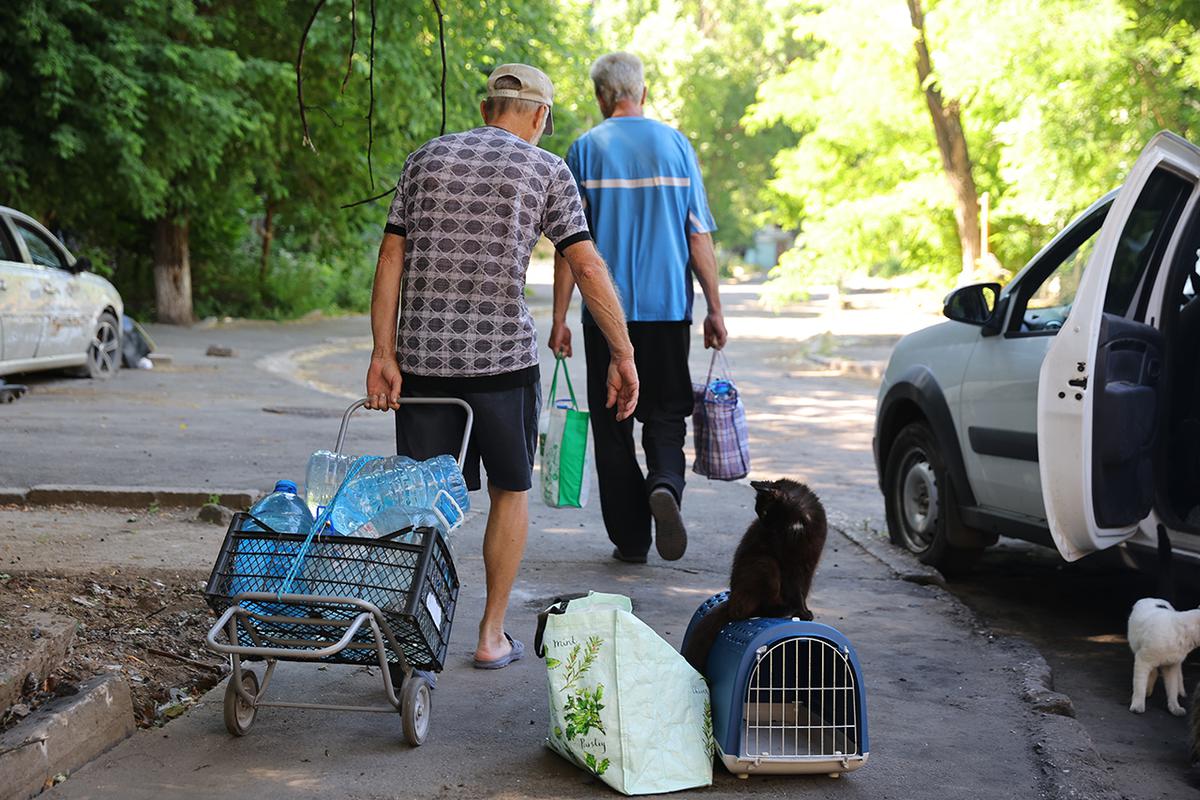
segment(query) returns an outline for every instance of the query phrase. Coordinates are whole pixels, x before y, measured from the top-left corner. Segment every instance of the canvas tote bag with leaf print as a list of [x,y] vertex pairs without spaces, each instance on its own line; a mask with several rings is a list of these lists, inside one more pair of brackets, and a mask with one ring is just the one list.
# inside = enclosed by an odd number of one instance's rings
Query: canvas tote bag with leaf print
[[626,596],[591,592],[586,598],[557,602],[540,615],[536,647],[539,657],[544,657],[548,673],[550,720],[548,747],[625,795],[658,794],[712,784],[713,744],[709,691],[705,681],[676,650],[633,614],[631,600]]

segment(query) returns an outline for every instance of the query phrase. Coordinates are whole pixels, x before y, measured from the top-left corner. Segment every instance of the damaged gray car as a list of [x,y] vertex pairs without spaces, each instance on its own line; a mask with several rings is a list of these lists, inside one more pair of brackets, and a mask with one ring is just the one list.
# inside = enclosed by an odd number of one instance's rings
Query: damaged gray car
[[50,369],[74,368],[82,375],[97,379],[110,379],[120,367],[123,302],[113,284],[90,271],[89,259],[74,257],[61,242],[34,219],[11,208],[0,206],[0,376]]

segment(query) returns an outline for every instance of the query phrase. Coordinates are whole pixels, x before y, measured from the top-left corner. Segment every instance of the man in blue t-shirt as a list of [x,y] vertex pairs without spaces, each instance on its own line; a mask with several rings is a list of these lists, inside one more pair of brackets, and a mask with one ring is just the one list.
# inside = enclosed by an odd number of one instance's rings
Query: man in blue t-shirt
[[[717,266],[710,232],[716,228],[708,204],[695,152],[685,136],[669,126],[642,116],[646,93],[641,60],[629,53],[610,53],[597,60],[590,73],[604,121],[573,142],[565,159],[580,188],[587,222],[621,296],[641,382],[639,402],[634,416],[643,424],[642,439],[648,474],[642,474],[633,439],[633,419],[618,420],[604,405],[609,347],[585,303],[583,321],[589,399],[602,512],[609,537],[616,546],[613,557],[623,561],[644,564],[651,541],[650,521],[654,518],[656,549],[665,560],[681,559],[688,541],[679,508],[684,487],[686,419],[694,405],[688,362],[695,275],[707,303],[704,331],[705,348],[722,349],[727,339],[718,289]],[[554,353],[573,354],[566,316],[575,284],[568,262],[556,255],[553,326],[549,344]]]

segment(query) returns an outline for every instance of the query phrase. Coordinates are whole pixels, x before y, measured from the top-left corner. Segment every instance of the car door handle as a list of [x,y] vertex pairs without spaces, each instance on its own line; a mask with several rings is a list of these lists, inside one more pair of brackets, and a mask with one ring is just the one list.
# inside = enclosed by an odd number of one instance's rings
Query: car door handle
[[43,282],[42,287],[44,292],[48,294],[56,294],[58,291],[57,287],[51,282]]
[[7,289],[6,281],[2,279],[0,279],[0,291],[6,291]]

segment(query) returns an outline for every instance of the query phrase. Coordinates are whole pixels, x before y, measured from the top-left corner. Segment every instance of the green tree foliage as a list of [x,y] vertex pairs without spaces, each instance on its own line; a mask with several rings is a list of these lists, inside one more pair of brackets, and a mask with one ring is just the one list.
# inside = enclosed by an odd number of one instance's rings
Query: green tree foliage
[[[10,0],[0,10],[0,201],[41,218],[112,276],[134,313],[149,314],[155,303],[155,241],[189,244],[196,314],[295,316],[311,310],[365,309],[386,200],[343,210],[339,206],[388,190],[411,150],[438,132],[440,124],[437,21],[430,0],[327,0],[311,30],[304,62],[305,101],[314,150],[304,146],[295,95],[295,50],[317,0],[230,3],[217,0]],[[577,134],[600,121],[586,71],[605,50],[630,49],[646,61],[650,114],[683,130],[696,146],[725,249],[747,248],[758,225],[771,221],[802,234],[775,277],[784,295],[850,273],[926,273],[949,282],[962,264],[953,204],[915,67],[914,32],[905,0],[489,0],[446,0],[447,130],[474,126],[486,74],[505,60],[541,65],[557,83],[556,134],[542,145],[561,155]],[[1070,216],[1121,179],[1152,132],[1165,127],[1195,139],[1200,129],[1199,0],[929,0],[923,4],[932,76],[940,93],[958,103],[976,187],[992,199],[990,250],[1003,270],[1015,270]],[[371,68],[371,8],[377,19]]]
[[[1004,271],[1019,269],[1057,227],[1123,178],[1139,151],[1157,129],[1168,128],[1195,138],[1200,120],[1197,18],[1200,5],[1192,1],[1161,4],[1106,0],[997,0],[983,6],[966,0],[941,0],[926,7],[927,34],[936,80],[946,96],[959,99],[977,187],[991,196],[993,211],[989,246]],[[914,74],[912,28],[901,0],[841,0],[797,12],[793,20],[797,36],[811,44],[815,54],[794,60],[785,73],[762,85],[749,125],[786,124],[802,136],[799,144],[776,155],[774,190],[791,201],[777,218],[803,232],[777,273],[776,287],[786,295],[851,272],[929,272],[951,278],[959,271],[960,253],[952,213],[952,197],[942,177],[933,131]]]
[[213,23],[191,3],[136,0],[130,2],[32,1],[6,4],[0,14],[0,102],[8,111],[0,125],[0,198],[55,225],[82,234],[89,244],[116,252],[128,248],[150,251],[151,223],[186,218],[197,211],[211,214],[214,200],[225,198],[225,154],[241,140],[257,134],[260,123],[256,100],[237,89],[245,64],[235,53],[214,44]]
[[[329,0],[311,29],[304,65],[307,112],[316,152],[303,145],[296,104],[295,59],[302,31],[315,1],[229,3],[204,0],[16,0],[0,7],[0,105],[12,111],[0,118],[0,202],[22,209],[63,231],[114,279],[134,313],[150,313],[154,302],[152,264],[155,223],[187,223],[197,314],[298,315],[313,309],[365,308],[387,200],[342,211],[339,206],[385,191],[395,181],[410,150],[439,132],[440,118],[437,20],[429,0],[375,0],[373,156],[368,170],[368,131],[371,0]],[[546,0],[477,0],[444,4],[448,57],[447,126],[452,132],[479,124],[478,106],[487,72],[504,61],[529,61],[554,72],[584,72],[586,17],[573,5]],[[568,91],[556,119],[562,131],[546,144],[565,151],[583,104]],[[585,79],[575,80],[577,98]]]

